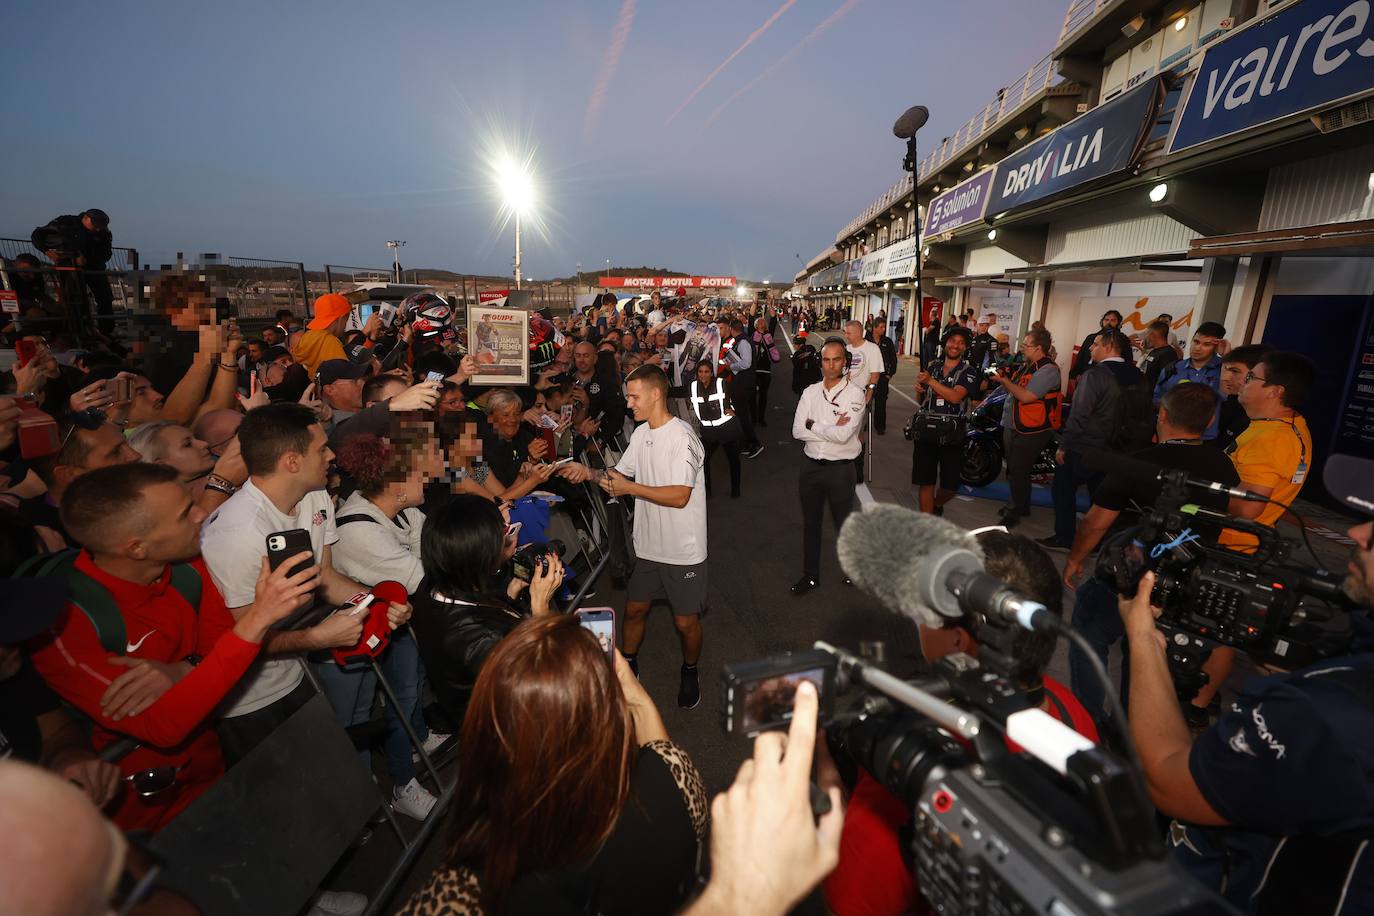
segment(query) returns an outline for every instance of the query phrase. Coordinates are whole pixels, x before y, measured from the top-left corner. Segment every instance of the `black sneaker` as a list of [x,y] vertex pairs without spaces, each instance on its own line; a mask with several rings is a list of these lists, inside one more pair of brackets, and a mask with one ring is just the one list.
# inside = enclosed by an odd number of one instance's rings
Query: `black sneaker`
[[749,459],[753,459],[759,456],[765,447],[760,443],[750,450],[742,453],[742,457]]
[[803,595],[812,590],[818,587],[818,580],[804,576],[791,586],[790,591],[797,596]]
[[679,707],[685,709],[692,709],[699,705],[701,697],[698,679],[698,672],[696,666],[682,666],[678,700]]

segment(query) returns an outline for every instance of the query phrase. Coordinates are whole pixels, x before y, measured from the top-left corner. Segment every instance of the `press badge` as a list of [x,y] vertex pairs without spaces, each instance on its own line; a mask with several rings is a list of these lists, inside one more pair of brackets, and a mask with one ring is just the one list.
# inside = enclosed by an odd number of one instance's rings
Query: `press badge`
[[1300,461],[1296,468],[1295,472],[1291,479],[1291,484],[1300,485],[1304,483],[1306,472],[1307,474],[1307,465],[1305,461]]

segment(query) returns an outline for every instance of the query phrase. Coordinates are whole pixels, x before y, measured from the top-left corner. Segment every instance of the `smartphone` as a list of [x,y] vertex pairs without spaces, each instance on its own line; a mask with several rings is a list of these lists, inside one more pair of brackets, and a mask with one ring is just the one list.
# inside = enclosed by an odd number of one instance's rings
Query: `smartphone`
[[573,405],[569,404],[564,404],[560,409],[560,417],[562,422],[566,422],[572,418],[575,409]]
[[552,467],[557,468],[574,461],[574,457],[566,457],[552,462]]
[[397,313],[397,305],[392,303],[383,303],[378,310],[378,312],[382,324],[387,327],[391,327]]
[[725,732],[752,737],[764,731],[787,728],[791,720],[797,686],[804,680],[810,680],[816,688],[819,701],[819,722],[827,722],[832,713],[835,689],[836,659],[828,653],[818,649],[794,653],[786,653],[761,660],[725,666],[722,674],[725,700],[722,712],[722,727]]
[[575,612],[581,626],[593,634],[609,660],[613,662],[616,645],[616,625],[614,609],[610,607],[580,609]]
[[134,380],[127,377],[116,377],[105,380],[104,387],[107,394],[117,403],[122,403],[131,401],[133,397]]
[[291,557],[302,552],[309,552],[312,557],[308,560],[301,561],[287,573],[293,576],[314,564],[313,547],[309,533],[303,529],[292,529],[267,535],[266,539],[267,555],[270,569],[275,571],[281,564]]
[[249,397],[255,397],[258,392],[260,386],[260,382],[257,370],[255,369],[249,372]]
[[984,370],[984,375],[991,377],[996,376],[1000,374],[1000,368],[996,366],[991,366]]
[[21,368],[25,366],[37,356],[38,350],[38,343],[32,339],[22,338],[17,341],[15,346],[17,358],[16,361],[16,366]]
[[561,432],[555,434],[556,439],[555,458],[566,458],[572,456],[573,442],[573,433],[570,426]]
[[427,373],[425,380],[429,382],[437,382],[442,383],[446,378],[441,372],[435,371],[431,371]]

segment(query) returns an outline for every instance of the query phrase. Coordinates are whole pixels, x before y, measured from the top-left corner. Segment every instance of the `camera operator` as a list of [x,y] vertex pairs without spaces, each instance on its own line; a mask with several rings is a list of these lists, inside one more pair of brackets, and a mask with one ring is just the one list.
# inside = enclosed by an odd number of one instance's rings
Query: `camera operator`
[[1053,348],[1052,335],[1042,327],[1032,327],[1024,337],[1020,349],[1025,361],[1012,372],[993,375],[992,380],[1007,389],[1008,397],[1002,417],[1006,446],[1008,480],[1010,491],[1010,503],[1000,511],[1003,524],[1011,528],[1030,514],[1031,471],[1037,456],[1052,441],[1059,426],[1062,403],[1060,371],[1051,354]]
[[[1144,576],[1133,599],[1119,602],[1133,661],[1128,713],[1152,799],[1161,812],[1174,818],[1169,837],[1175,853],[1194,874],[1248,913],[1365,914],[1374,906],[1374,857],[1365,855],[1374,820],[1374,654],[1358,654],[1323,660],[1302,670],[1250,679],[1222,719],[1193,742],[1178,706],[1166,658],[1164,637],[1154,628],[1158,609],[1149,606],[1154,575]],[[1334,455],[1328,462],[1327,490],[1348,508],[1368,516],[1374,503],[1374,461]],[[1374,606],[1374,521],[1367,520],[1347,532],[1357,544],[1343,590],[1361,609],[1354,622],[1368,632],[1368,609]]]
[[[1091,576],[1079,584],[1087,559],[1109,533],[1129,530],[1139,521],[1138,509],[1152,507],[1159,497],[1162,485],[1158,479],[1124,470],[1109,473],[1094,491],[1091,506],[1080,524],[1064,568],[1064,584],[1077,589],[1071,624],[1088,640],[1106,667],[1110,647],[1125,636],[1115,609],[1116,595],[1111,587]],[[1235,486],[1240,480],[1226,456],[1213,448],[1203,448],[1203,435],[1216,413],[1217,396],[1210,386],[1192,384],[1176,386],[1163,396],[1156,422],[1158,444],[1134,454],[1135,458],[1166,469],[1186,471],[1193,478]],[[1103,687],[1078,645],[1070,645],[1071,686],[1097,723],[1105,721]],[[1198,503],[1215,511],[1226,511],[1225,494],[1199,494]],[[1130,677],[1129,652],[1124,646],[1121,668],[1123,696]]]
[[982,383],[975,369],[963,358],[969,343],[969,331],[956,327],[947,333],[943,342],[944,361],[929,364],[917,376],[915,389],[920,408],[912,429],[913,448],[911,481],[918,488],[920,509],[924,512],[942,516],[945,503],[953,498],[959,486],[964,444],[964,426],[961,419],[967,415],[967,403]]
[[[828,908],[838,916],[919,913],[924,902],[912,873],[909,849],[904,848],[901,837],[909,828],[912,810],[861,768],[852,794],[841,839],[839,865],[824,884]],[[1099,736],[1091,718],[1069,689],[1045,673],[1055,651],[1056,635],[1051,632],[1033,632],[1017,628],[1012,635],[1009,650],[1017,684],[1042,710],[1096,743]],[[1063,594],[1057,570],[1047,553],[1026,537],[992,529],[977,536],[985,555],[985,571],[1058,615],[1062,614]],[[967,617],[942,627],[919,626],[921,650],[925,660],[932,663],[952,653],[979,654],[978,622]]]

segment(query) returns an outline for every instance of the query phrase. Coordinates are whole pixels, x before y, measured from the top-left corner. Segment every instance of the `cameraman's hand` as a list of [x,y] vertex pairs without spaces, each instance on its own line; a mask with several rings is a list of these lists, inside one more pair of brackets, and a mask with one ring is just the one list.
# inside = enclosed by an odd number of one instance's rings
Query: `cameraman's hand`
[[543,564],[536,562],[530,584],[530,597],[532,612],[535,616],[545,616],[554,612],[550,600],[564,578],[564,567],[557,554],[549,553],[543,556],[547,563],[547,572],[544,568]]
[[1155,627],[1155,620],[1162,612],[1162,608],[1153,607],[1150,600],[1156,579],[1154,573],[1146,571],[1138,582],[1135,598],[1119,598],[1118,606],[1125,628],[1127,639],[1133,642],[1143,639],[1152,640],[1163,650],[1166,646],[1165,636]]
[[712,877],[705,893],[689,913],[744,913],[782,916],[837,865],[843,814],[841,793],[835,784],[828,787],[832,810],[815,823],[810,801],[811,766],[816,743],[818,702],[814,685],[803,680],[796,693],[793,719],[786,737],[773,731],[756,738],[753,758],[742,764],[732,788],[717,796],[712,805],[711,857]]

